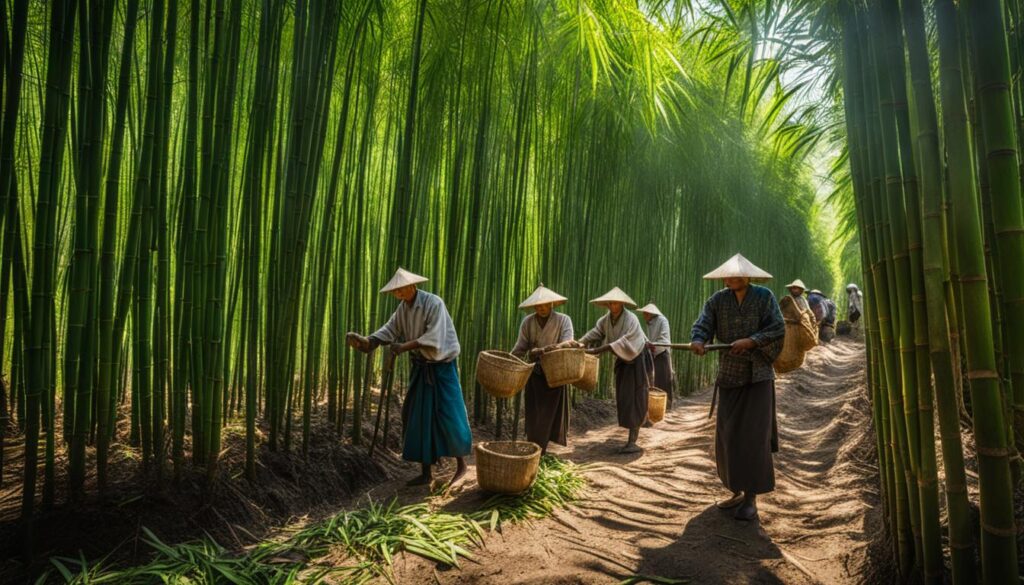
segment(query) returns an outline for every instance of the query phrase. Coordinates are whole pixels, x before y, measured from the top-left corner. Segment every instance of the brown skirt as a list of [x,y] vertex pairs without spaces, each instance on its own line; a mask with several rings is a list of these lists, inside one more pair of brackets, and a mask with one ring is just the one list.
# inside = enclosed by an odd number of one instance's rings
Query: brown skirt
[[524,420],[527,439],[539,445],[542,449],[546,449],[550,440],[566,447],[569,422],[569,413],[568,386],[549,388],[542,370],[538,364],[527,382],[525,389],[525,413]]
[[634,360],[628,363],[616,357],[614,370],[616,394],[617,416],[619,426],[629,429],[639,428],[646,421],[648,412],[649,372],[652,368],[652,361],[650,352],[645,350]]
[[775,487],[774,469],[772,453],[778,452],[778,437],[776,420],[774,382],[770,380],[732,388],[720,388],[716,430],[715,451],[718,474],[725,487],[734,492],[743,491],[749,494],[757,494],[773,491]]
[[654,386],[667,392],[667,406],[671,408],[673,399],[675,378],[671,362],[670,351],[666,351],[654,357],[654,376],[652,380]]

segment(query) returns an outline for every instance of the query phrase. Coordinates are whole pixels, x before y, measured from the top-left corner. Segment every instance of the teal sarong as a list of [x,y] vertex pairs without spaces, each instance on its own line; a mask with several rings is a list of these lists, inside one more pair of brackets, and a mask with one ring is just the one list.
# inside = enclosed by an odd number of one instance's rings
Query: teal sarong
[[457,457],[470,455],[472,445],[472,437],[455,361],[443,363],[434,363],[413,359],[408,393],[405,400],[402,413],[404,432],[403,459],[432,465],[441,457]]

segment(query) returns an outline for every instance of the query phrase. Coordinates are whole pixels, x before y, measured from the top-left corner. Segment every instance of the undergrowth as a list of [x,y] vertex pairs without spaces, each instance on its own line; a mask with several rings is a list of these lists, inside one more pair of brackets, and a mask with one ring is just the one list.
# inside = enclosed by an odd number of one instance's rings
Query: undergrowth
[[59,580],[74,585],[109,584],[139,585],[160,584],[189,585],[230,583],[238,585],[286,585],[329,581],[346,585],[363,584],[381,576],[391,582],[391,564],[396,554],[405,551],[442,564],[457,566],[460,558],[472,558],[471,549],[482,544],[486,530],[499,530],[503,523],[543,518],[579,499],[586,482],[580,466],[546,455],[541,461],[537,479],[528,491],[518,496],[496,495],[486,500],[478,510],[470,513],[451,513],[438,510],[433,501],[401,506],[394,500],[385,505],[368,499],[367,506],[356,510],[344,511],[303,529],[282,540],[262,542],[243,551],[229,551],[210,538],[174,545],[165,544],[146,528],[144,541],[154,550],[154,558],[145,565],[123,569],[110,566],[103,560],[91,563],[84,558],[51,557],[52,569],[37,580],[38,585]]

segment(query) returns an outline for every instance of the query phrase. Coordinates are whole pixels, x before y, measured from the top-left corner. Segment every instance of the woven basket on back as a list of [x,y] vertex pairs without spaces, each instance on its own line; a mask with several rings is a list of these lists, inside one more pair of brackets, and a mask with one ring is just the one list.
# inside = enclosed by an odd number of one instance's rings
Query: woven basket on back
[[813,313],[809,310],[803,312],[800,323],[801,328],[795,332],[798,336],[797,340],[801,349],[806,352],[818,345],[818,337],[814,322]]
[[569,348],[563,348],[545,352],[540,359],[542,369],[544,373],[549,387],[553,388],[577,382],[585,375],[585,359],[586,354],[583,349]]
[[524,492],[532,485],[537,475],[541,453],[541,448],[535,443],[523,441],[494,441],[477,443],[475,447],[477,481],[481,489],[487,492],[502,494],[516,494]]
[[778,373],[785,373],[799,368],[803,364],[805,352],[801,349],[800,338],[804,329],[803,325],[799,323],[791,323],[787,322],[785,326],[786,330],[782,349],[778,356],[773,363],[774,370]]
[[[813,313],[808,309],[800,309],[793,297],[786,295],[778,302],[786,324],[787,336],[791,334],[795,336],[794,340],[801,351],[808,351],[817,345],[818,339],[817,330],[814,324]],[[791,329],[790,325],[795,325]]]
[[648,418],[651,423],[656,423],[663,420],[666,410],[667,396],[666,392],[653,386],[649,388],[648,401]]
[[597,388],[599,376],[599,364],[600,360],[597,356],[589,355],[584,355],[584,372],[582,377],[572,384],[583,391],[592,391]]
[[477,362],[476,379],[487,392],[498,398],[507,398],[515,395],[525,386],[533,370],[533,365],[526,363],[510,353],[492,350],[480,351]]

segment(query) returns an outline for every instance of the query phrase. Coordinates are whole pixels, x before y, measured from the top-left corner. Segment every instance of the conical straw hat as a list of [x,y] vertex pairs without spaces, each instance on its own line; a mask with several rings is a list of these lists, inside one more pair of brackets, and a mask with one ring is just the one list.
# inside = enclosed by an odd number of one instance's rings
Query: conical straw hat
[[847,290],[852,289],[860,291],[858,285],[851,283],[846,286]]
[[542,282],[530,296],[519,305],[520,310],[536,306],[550,303],[557,306],[565,303],[569,299],[545,287]]
[[426,277],[421,276],[399,267],[389,282],[379,292],[386,293],[411,285],[429,281]]
[[786,285],[787,290],[789,288],[797,287],[803,290],[807,288],[801,279],[796,279],[791,283]]
[[663,314],[654,303],[650,303],[637,310],[638,312],[651,314],[656,315],[663,315]]
[[709,280],[714,280],[737,277],[745,277],[754,280],[764,280],[771,279],[772,275],[761,269],[748,260],[741,254],[736,254],[731,258],[713,271],[706,274],[703,278]]
[[611,302],[620,302],[629,307],[634,308],[637,306],[635,301],[631,298],[623,291],[619,287],[615,287],[600,297],[591,300],[590,302],[597,305],[606,305]]

